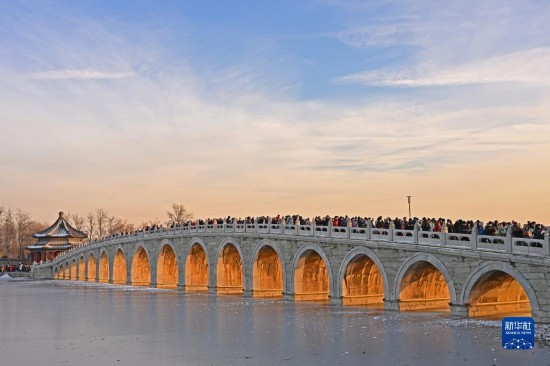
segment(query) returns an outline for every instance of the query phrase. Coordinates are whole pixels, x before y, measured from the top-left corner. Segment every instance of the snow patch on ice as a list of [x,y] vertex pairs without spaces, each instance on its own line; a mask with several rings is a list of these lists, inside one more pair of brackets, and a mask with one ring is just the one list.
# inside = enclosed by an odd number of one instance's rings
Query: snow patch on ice
[[56,285],[66,287],[83,287],[102,288],[112,290],[124,291],[129,292],[177,292],[177,290],[171,289],[167,289],[144,287],[125,285],[116,285],[104,283],[74,281],[73,281],[50,281]]
[[485,327],[501,327],[501,321],[495,320],[468,319],[457,319],[455,320],[444,320],[443,323],[452,327],[472,326],[470,325]]

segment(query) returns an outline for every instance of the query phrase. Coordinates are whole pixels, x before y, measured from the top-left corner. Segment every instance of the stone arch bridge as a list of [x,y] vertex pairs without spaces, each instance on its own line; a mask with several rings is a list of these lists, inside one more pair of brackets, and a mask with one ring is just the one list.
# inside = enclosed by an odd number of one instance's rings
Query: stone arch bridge
[[281,297],[298,301],[329,301],[336,304],[375,307],[398,311],[448,311],[454,317],[500,317],[513,314],[530,315],[539,323],[550,323],[550,241],[548,235],[542,240],[457,234],[408,230],[302,225],[253,224],[196,225],[142,232],[107,239],[80,246],[48,262],[33,267],[34,278],[65,279],[168,288],[257,297]]

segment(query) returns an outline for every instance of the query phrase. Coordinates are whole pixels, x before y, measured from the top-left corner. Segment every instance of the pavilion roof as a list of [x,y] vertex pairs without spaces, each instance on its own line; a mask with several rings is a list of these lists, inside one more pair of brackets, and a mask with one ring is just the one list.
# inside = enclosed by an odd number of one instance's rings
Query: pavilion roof
[[33,234],[33,237],[38,239],[43,238],[87,238],[87,234],[73,227],[65,220],[63,212],[60,212],[58,218],[55,223],[48,228],[37,233]]

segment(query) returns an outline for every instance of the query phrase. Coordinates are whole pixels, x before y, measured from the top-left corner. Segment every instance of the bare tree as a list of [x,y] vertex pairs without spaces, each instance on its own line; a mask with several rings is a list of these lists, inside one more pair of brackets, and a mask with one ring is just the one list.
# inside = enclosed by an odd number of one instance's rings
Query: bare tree
[[3,217],[5,210],[3,206],[0,206],[0,241],[1,249],[0,247],[1,253],[1,255],[5,255],[5,247],[4,230]]
[[175,224],[181,225],[185,222],[193,218],[193,214],[187,211],[187,210],[183,204],[172,203],[170,210],[166,212],[168,218],[167,225],[169,226]]
[[127,224],[126,220],[123,221],[122,219],[112,216],[107,218],[107,234],[110,235],[121,232],[126,231]]
[[135,225],[132,223],[127,223],[127,220],[124,220],[124,231],[129,232],[134,232],[135,230]]
[[86,218],[86,229],[88,232],[88,234],[90,241],[94,239],[95,237],[95,226],[96,222],[95,217],[93,213],[89,213]]
[[18,254],[19,258],[24,258],[23,247],[23,243],[29,241],[31,237],[31,233],[29,233],[29,228],[32,223],[31,218],[29,214],[24,212],[19,208],[15,216],[16,228],[16,235],[19,252]]
[[97,232],[99,239],[103,239],[105,237],[107,230],[107,222],[108,216],[106,212],[101,208],[100,208],[96,210],[96,214]]
[[4,212],[4,216],[2,221],[3,225],[3,233],[4,247],[3,254],[9,256],[13,254],[10,249],[15,241],[16,237],[16,229],[12,210],[9,208]]
[[84,217],[77,214],[68,214],[67,217],[69,223],[77,229],[82,231],[84,228],[85,221],[86,221]]

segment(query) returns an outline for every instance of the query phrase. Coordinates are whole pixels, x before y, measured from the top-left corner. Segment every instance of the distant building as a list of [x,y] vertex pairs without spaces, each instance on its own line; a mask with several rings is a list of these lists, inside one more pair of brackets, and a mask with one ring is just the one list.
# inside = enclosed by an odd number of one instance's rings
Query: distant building
[[87,234],[73,227],[65,220],[63,212],[59,212],[59,216],[56,222],[48,228],[32,235],[34,238],[39,239],[37,243],[27,246],[26,245],[26,250],[30,251],[29,258],[31,262],[39,262],[53,259],[58,253],[68,250],[83,243],[83,240],[87,238]]

